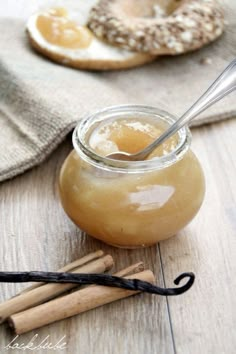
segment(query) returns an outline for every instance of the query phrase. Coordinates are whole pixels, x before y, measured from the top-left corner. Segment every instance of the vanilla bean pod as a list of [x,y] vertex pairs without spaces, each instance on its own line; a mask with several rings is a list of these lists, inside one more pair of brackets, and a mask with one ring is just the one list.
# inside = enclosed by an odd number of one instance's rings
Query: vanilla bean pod
[[168,296],[179,295],[185,292],[190,289],[194,282],[195,276],[193,273],[189,272],[183,273],[176,278],[173,282],[177,285],[185,278],[189,278],[187,282],[182,286],[174,288],[163,288],[154,285],[148,282],[137,279],[125,279],[120,277],[104,274],[92,274],[76,273],[78,274],[69,273],[47,272],[34,271],[30,272],[0,272],[0,282],[10,282],[14,283],[27,282],[36,282],[59,283],[74,283],[82,285],[89,284],[103,285],[105,286],[123,288],[123,289],[146,292],[152,294],[156,294],[164,296]]

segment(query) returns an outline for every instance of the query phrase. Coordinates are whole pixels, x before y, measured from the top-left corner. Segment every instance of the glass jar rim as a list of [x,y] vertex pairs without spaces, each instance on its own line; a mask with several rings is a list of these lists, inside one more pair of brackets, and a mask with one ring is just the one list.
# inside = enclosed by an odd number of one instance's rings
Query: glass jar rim
[[95,166],[107,170],[111,170],[125,173],[129,172],[133,173],[156,170],[162,169],[171,165],[182,159],[186,152],[188,151],[191,144],[191,134],[189,129],[186,125],[177,132],[179,137],[177,146],[168,154],[148,160],[140,161],[124,161],[112,159],[99,155],[86,143],[85,136],[89,129],[97,122],[103,121],[107,118],[115,117],[119,118],[123,116],[127,118],[127,115],[131,115],[138,114],[136,115],[144,114],[150,117],[155,117],[169,124],[173,124],[177,119],[175,116],[165,111],[155,107],[142,105],[133,105],[127,104],[125,105],[109,106],[90,115],[78,123],[74,130],[72,138],[73,146],[75,150],[82,159]]

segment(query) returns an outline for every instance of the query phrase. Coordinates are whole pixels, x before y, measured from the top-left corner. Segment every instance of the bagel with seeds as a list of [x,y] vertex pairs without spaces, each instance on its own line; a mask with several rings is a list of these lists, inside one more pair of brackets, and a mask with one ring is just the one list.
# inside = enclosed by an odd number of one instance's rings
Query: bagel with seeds
[[174,55],[196,50],[218,38],[223,33],[224,27],[224,18],[222,8],[216,0],[114,0],[100,0],[91,11],[88,22],[88,27],[94,32],[96,36],[106,41],[111,44],[119,46],[123,48],[154,55]]

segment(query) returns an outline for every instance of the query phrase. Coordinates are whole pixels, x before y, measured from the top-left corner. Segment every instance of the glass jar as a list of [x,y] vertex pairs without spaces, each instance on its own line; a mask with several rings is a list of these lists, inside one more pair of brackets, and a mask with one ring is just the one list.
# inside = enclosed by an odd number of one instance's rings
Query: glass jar
[[82,121],[75,129],[73,135],[73,143],[74,149],[69,155],[62,166],[59,181],[60,198],[65,211],[72,221],[88,234],[111,245],[126,248],[133,248],[149,246],[174,235],[191,221],[198,211],[203,201],[205,190],[204,174],[198,160],[190,149],[191,135],[187,127],[182,128],[177,134],[177,143],[172,152],[160,157],[143,161],[119,161],[100,156],[89,146],[86,135],[107,119],[129,118],[146,119],[151,118],[160,123],[171,124],[177,119],[168,113],[153,107],[136,105],[126,105],[124,106],[110,107],[98,112]]

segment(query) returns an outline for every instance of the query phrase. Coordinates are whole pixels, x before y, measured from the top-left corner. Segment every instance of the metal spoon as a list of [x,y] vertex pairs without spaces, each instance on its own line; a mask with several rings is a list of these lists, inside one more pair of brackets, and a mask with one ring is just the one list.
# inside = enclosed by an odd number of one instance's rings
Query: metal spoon
[[156,148],[171,136],[175,134],[178,130],[188,123],[194,118],[204,111],[209,107],[236,89],[236,59],[234,59],[208,89],[185,113],[158,138],[153,142],[145,148],[137,153],[132,154],[125,152],[117,152],[109,154],[105,157],[112,159],[131,161],[143,160]]

